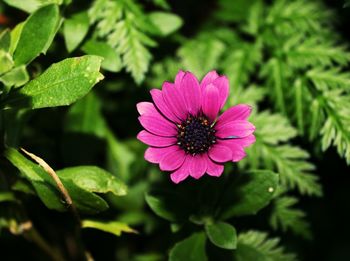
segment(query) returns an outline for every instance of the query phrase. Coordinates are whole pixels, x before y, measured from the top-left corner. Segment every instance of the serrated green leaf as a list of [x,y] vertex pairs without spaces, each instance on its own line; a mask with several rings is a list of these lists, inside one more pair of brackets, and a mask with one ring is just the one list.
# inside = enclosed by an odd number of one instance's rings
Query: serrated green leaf
[[284,232],[291,230],[294,234],[299,235],[310,240],[312,236],[309,223],[305,219],[306,213],[294,206],[298,203],[298,199],[296,197],[292,197],[283,195],[273,200],[273,209],[271,213],[270,220],[270,225],[275,229],[280,229]]
[[237,242],[237,238],[236,229],[231,225],[227,223],[223,222],[217,222],[213,224],[207,224],[205,227],[206,233],[211,242],[215,245],[221,248],[228,249],[236,249]]
[[205,251],[205,243],[206,239],[204,233],[195,233],[189,237],[177,243],[171,250],[169,256],[169,261],[206,261],[207,257]]
[[89,220],[83,220],[82,223],[82,227],[85,228],[91,228],[110,233],[117,236],[121,236],[122,232],[125,233],[136,233],[136,231],[124,223],[115,221],[111,221],[105,222],[107,221]]
[[239,177],[238,182],[231,185],[231,186],[224,195],[224,204],[226,207],[222,211],[221,215],[222,219],[227,219],[233,216],[251,215],[256,213],[267,205],[273,197],[274,193],[277,188],[279,179],[278,174],[271,171],[265,170],[256,170],[249,173],[243,174]]
[[234,252],[235,260],[240,261],[254,260],[255,261],[293,261],[297,260],[295,254],[286,253],[283,247],[279,246],[280,241],[279,238],[273,238],[269,239],[267,233],[252,230],[247,232],[240,234],[238,238],[238,243],[237,250]]
[[101,67],[106,70],[113,72],[117,72],[121,70],[122,66],[122,64],[121,59],[119,55],[111,46],[104,42],[100,41],[93,40],[89,40],[83,45],[82,50],[86,53],[92,55],[96,55],[100,56],[104,58],[102,62]]
[[[6,150],[5,155],[10,162],[19,169],[21,173],[33,186],[38,196],[47,208],[59,211],[66,211],[67,207],[64,203],[58,190],[56,185],[53,180],[45,170],[38,165],[30,161],[15,149],[10,148]],[[65,188],[66,188],[78,210],[90,214],[97,213],[108,209],[107,203],[100,197],[75,185],[71,180],[62,178],[61,180]]]
[[304,133],[304,120],[303,101],[303,87],[304,89],[303,83],[301,79],[297,79],[294,84],[295,94],[296,115],[296,116],[299,132],[302,136]]
[[177,55],[181,58],[181,66],[185,67],[183,68],[192,72],[198,77],[202,77],[209,71],[214,69],[218,66],[221,61],[221,56],[223,55],[225,48],[225,44],[221,40],[213,38],[208,35],[204,35],[202,36],[190,41],[185,44],[177,51]]
[[59,177],[74,182],[78,186],[90,192],[102,193],[106,193],[110,192],[118,196],[124,196],[127,192],[127,188],[125,184],[120,180],[115,177],[110,173],[98,167],[94,166],[79,166],[77,167],[72,167],[63,169],[56,172]]
[[48,5],[41,8],[34,12],[26,21],[23,26],[16,48],[14,52],[14,61],[16,66],[29,63],[41,53],[45,53],[51,44],[56,33],[59,22],[59,11],[58,6],[53,4],[54,5]]
[[157,43],[150,38],[147,33],[154,30],[154,26],[144,14],[140,6],[132,1],[124,1],[96,0],[89,11],[91,23],[97,23],[96,30],[96,34],[99,38],[106,39],[108,43],[122,59],[123,65],[132,76],[137,84],[140,84],[144,79],[145,75],[148,70],[149,64],[152,56],[147,47],[151,47],[156,46]]
[[29,107],[33,109],[40,108],[69,105],[88,93],[93,86],[103,78],[103,76],[99,71],[102,59],[100,57],[87,55],[82,57],[68,58],[58,63],[52,65],[41,75],[27,84],[17,92],[12,93],[5,102],[10,107]]
[[181,27],[183,23],[182,18],[174,14],[165,12],[153,12],[149,14],[149,16],[150,20],[159,31],[162,36],[166,36],[176,31]]
[[80,12],[65,20],[63,26],[63,31],[66,47],[69,53],[76,49],[81,42],[82,42],[86,35],[88,31],[89,27],[89,18],[87,12]]

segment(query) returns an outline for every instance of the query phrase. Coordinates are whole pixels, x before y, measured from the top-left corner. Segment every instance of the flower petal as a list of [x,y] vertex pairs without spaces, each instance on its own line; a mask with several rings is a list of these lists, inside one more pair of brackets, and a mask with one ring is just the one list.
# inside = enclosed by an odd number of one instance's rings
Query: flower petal
[[225,124],[221,124],[217,126],[215,126],[216,132],[216,136],[223,139],[228,138],[241,138],[246,137],[253,133],[255,129],[255,126],[251,123],[247,121],[239,120],[235,121],[229,122]]
[[171,171],[176,169],[180,167],[183,163],[186,156],[186,153],[180,147],[176,146],[171,146],[173,147],[177,147],[177,148],[166,153],[160,161],[160,165],[159,166],[162,171]]
[[179,147],[177,146],[171,146],[169,147],[159,148],[151,147],[147,148],[144,155],[145,160],[146,160],[152,163],[160,163],[161,160],[164,156],[166,154],[170,151],[173,151],[177,149]]
[[192,157],[190,165],[190,174],[193,178],[198,179],[204,175],[207,169],[207,158],[204,156],[207,154],[204,154],[200,155],[192,156]]
[[207,174],[211,176],[219,177],[223,173],[224,167],[222,164],[219,164],[214,162],[210,159],[208,157],[207,164]]
[[232,139],[222,140],[223,141],[227,142],[231,144],[236,144],[242,147],[243,148],[247,147],[254,143],[255,143],[256,139],[254,135],[252,134],[248,136],[243,138]]
[[232,153],[230,149],[227,147],[219,144],[215,144],[208,152],[210,158],[215,161],[218,162],[223,162],[230,161],[232,157]]
[[163,91],[162,92],[164,100],[166,103],[168,107],[172,112],[175,115],[181,120],[185,120],[187,118],[188,112],[186,108],[186,104],[182,94],[178,88],[175,88],[175,85],[165,81],[162,87]]
[[227,77],[225,76],[220,76],[211,83],[216,86],[218,88],[220,101],[220,109],[223,107],[226,102],[229,92],[229,82]]
[[210,84],[205,88],[205,89],[203,93],[202,104],[202,110],[205,115],[212,121],[214,121],[215,120],[220,109],[220,105],[219,94],[218,90],[214,85]]
[[173,145],[175,145],[177,140],[175,137],[163,137],[155,135],[144,130],[143,130],[137,135],[137,139],[150,146],[157,147],[165,147]]
[[215,70],[214,70],[212,71],[211,71],[205,75],[205,76],[202,80],[200,84],[201,89],[204,90],[204,87],[209,84],[213,82],[213,81],[219,77],[219,76]]
[[148,131],[156,135],[167,137],[171,137],[176,135],[177,133],[176,126],[167,120],[161,115],[157,112],[157,113],[148,114],[144,114],[138,118],[142,126]]
[[[232,155],[232,159],[230,159],[234,162],[237,162],[241,160],[245,157],[246,157],[246,153],[245,153],[243,145],[242,147],[238,142],[234,142],[237,140],[223,140],[224,141],[220,141],[220,144],[227,147],[231,150]],[[236,139],[238,140],[240,139]]]
[[192,162],[188,159],[193,156],[189,155],[186,155],[186,156],[182,165],[182,166],[175,171],[170,175],[172,181],[177,184],[182,181],[186,179],[189,175],[189,163]]
[[154,107],[154,105],[152,103],[148,102],[140,102],[136,105],[137,107],[137,109],[140,115],[143,115],[144,113],[148,113],[153,111]]
[[199,83],[197,79],[192,73],[188,72],[186,72],[181,82],[180,88],[184,98],[188,112],[193,115],[197,115],[200,110],[201,104],[201,91]]
[[225,111],[218,119],[217,122],[217,126],[222,125],[220,124],[225,124],[232,121],[239,120],[247,120],[252,110],[252,107],[248,105],[244,104],[241,104],[234,106]]
[[156,106],[163,115],[170,120],[177,123],[181,122],[179,120],[171,110],[167,104],[165,102],[162,93],[162,91],[158,89],[152,89],[150,92],[153,100]]
[[181,83],[183,78],[185,74],[185,72],[181,70],[180,69],[175,78],[175,82],[176,88],[180,88]]

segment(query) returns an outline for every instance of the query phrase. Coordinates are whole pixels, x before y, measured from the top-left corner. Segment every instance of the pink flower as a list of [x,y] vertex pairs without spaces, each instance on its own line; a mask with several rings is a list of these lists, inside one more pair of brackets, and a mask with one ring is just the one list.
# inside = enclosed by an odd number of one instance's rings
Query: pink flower
[[159,164],[161,171],[172,171],[171,180],[177,184],[189,176],[198,179],[206,173],[211,176],[220,176],[224,168],[223,164],[228,161],[236,162],[242,160],[246,155],[244,148],[255,142],[255,137],[253,133],[256,127],[247,120],[251,112],[251,106],[241,104],[231,107],[218,117],[218,113],[223,107],[227,99],[229,91],[229,85],[227,77],[218,75],[215,70],[210,72],[199,82],[192,73],[179,71],[174,83],[164,82],[161,90],[153,88],[150,92],[154,102],[141,102],[136,105],[140,115],[139,120],[144,129],[138,134],[137,139],[150,146],[145,153],[145,158],[148,162]]

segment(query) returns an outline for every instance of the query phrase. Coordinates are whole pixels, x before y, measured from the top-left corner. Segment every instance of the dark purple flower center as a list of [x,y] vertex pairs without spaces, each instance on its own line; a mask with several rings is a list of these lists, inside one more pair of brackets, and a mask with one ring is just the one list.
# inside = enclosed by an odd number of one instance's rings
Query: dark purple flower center
[[178,129],[177,144],[186,152],[194,155],[203,153],[208,151],[211,146],[216,142],[215,130],[208,119],[204,115],[200,116],[190,116],[184,121],[178,125]]

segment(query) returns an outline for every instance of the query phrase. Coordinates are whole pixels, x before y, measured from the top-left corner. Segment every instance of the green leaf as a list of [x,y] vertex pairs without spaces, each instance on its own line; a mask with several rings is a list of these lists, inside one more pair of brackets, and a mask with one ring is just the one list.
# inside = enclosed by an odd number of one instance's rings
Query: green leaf
[[150,192],[146,194],[146,201],[149,207],[159,216],[163,218],[173,222],[186,220],[189,216],[192,209],[191,202],[189,202],[185,195],[182,194],[175,191],[163,189],[158,189]]
[[98,98],[94,93],[95,92],[91,92],[83,98],[79,100],[69,108],[69,110],[66,116],[65,126],[65,130],[69,132],[73,132],[80,133],[96,135],[97,137],[104,138],[106,134],[106,123],[101,112],[101,102]]
[[159,31],[162,36],[166,36],[178,30],[183,24],[182,18],[174,14],[165,12],[153,12],[149,14],[149,16],[150,20]]
[[0,81],[4,83],[4,85],[11,87],[13,86],[16,87],[22,86],[30,80],[29,76],[25,66],[24,65],[14,68],[10,71],[0,77]]
[[121,232],[128,233],[136,233],[136,231],[134,230],[126,224],[121,222],[114,221],[104,222],[106,221],[88,220],[83,220],[82,223],[82,227],[85,228],[91,228],[96,229],[119,236],[123,233]]
[[28,181],[23,179],[18,179],[11,187],[11,189],[14,191],[16,191],[24,193],[31,195],[36,195],[36,194],[33,187]]
[[300,79],[296,79],[294,83],[295,95],[295,102],[296,112],[295,114],[297,121],[298,128],[301,135],[305,134],[304,133],[304,122],[303,100],[303,96],[302,96],[304,91],[303,90],[304,86],[303,85],[303,81]]
[[305,212],[295,207],[299,200],[296,197],[286,196],[283,195],[273,200],[273,209],[270,218],[270,224],[275,230],[280,228],[284,232],[290,229],[294,234],[299,235],[307,239],[311,239],[312,235],[311,234],[310,227],[309,223],[305,219],[306,217]]
[[169,256],[169,261],[204,261],[208,260],[205,251],[205,243],[206,239],[204,233],[194,233],[194,234],[187,238],[182,241],[178,242],[171,250]]
[[[33,186],[38,196],[47,208],[59,211],[66,211],[67,209],[61,198],[61,194],[58,190],[56,185],[53,180],[45,170],[38,165],[30,161],[15,149],[10,148],[5,151],[6,158],[15,166],[19,169],[21,173]],[[78,210],[90,214],[97,213],[108,209],[107,203],[100,197],[88,191],[81,188],[68,179],[61,178],[62,183],[67,190]]]
[[205,227],[206,232],[208,237],[213,244],[221,248],[228,249],[236,249],[237,242],[237,238],[236,229],[231,225],[227,223],[223,222],[217,222],[213,224],[207,224]]
[[273,114],[265,111],[254,116],[253,122],[256,127],[256,143],[249,149],[247,159],[253,168],[263,167],[268,169],[272,169],[279,173],[280,183],[289,190],[296,188],[303,194],[319,196],[322,195],[322,189],[318,181],[318,177],[311,172],[316,167],[308,161],[309,156],[308,152],[298,147],[287,144],[282,144],[282,142],[286,142],[295,137],[297,132],[290,124],[286,118],[278,114]]
[[104,69],[113,72],[117,72],[121,70],[122,66],[121,58],[120,57],[111,46],[104,42],[100,41],[93,40],[89,40],[83,45],[82,50],[86,53],[92,55],[97,55],[103,57],[104,59],[101,66]]
[[322,96],[319,96],[320,104],[325,113],[327,117],[321,130],[322,140],[321,139],[322,146],[322,150],[325,151],[328,147],[332,145],[336,147],[339,155],[345,158],[348,164],[350,164],[350,120],[349,115],[350,111],[348,105],[350,101],[350,95],[346,93],[341,89],[337,89],[335,90],[322,92]]
[[62,4],[63,0],[24,0],[26,1],[20,0],[4,0],[4,2],[11,6],[19,9],[25,12],[30,13],[31,13],[36,10],[40,7],[44,5],[53,4],[58,4],[58,5]]
[[110,192],[118,196],[126,195],[127,191],[127,188],[125,184],[110,173],[98,167],[94,166],[80,166],[74,167],[67,168],[57,171],[57,175],[61,178],[68,180],[70,180],[75,184],[81,188],[90,192],[102,193],[106,193]]
[[4,0],[4,2],[11,6],[22,10],[30,13],[34,11],[40,6],[40,2],[37,0],[24,0],[26,1],[20,0]]
[[205,75],[209,71],[215,69],[221,62],[221,58],[225,50],[225,46],[223,42],[218,39],[212,38],[212,35],[203,35],[193,40],[189,41],[180,48],[177,53],[181,60],[181,66],[184,66],[185,69],[190,71],[194,73],[197,77],[201,77]]
[[11,39],[11,35],[9,30],[7,29],[3,30],[0,34],[0,50],[5,50],[3,51],[8,52],[10,48]]
[[262,73],[263,75],[268,77],[268,85],[269,85],[274,88],[271,91],[274,97],[276,107],[282,114],[286,114],[285,94],[284,90],[285,86],[284,75],[285,71],[284,68],[285,66],[281,60],[277,58],[273,58],[267,63],[266,67],[266,71]]
[[10,54],[2,50],[0,50],[0,75],[5,73],[9,71],[13,67],[14,63]]
[[5,202],[17,202],[17,200],[14,194],[10,192],[1,192],[0,190],[0,203]]
[[64,23],[63,28],[63,32],[65,40],[66,47],[69,53],[70,52],[71,52],[78,47],[78,45],[82,42],[86,35],[89,29],[89,18],[87,12],[80,12],[65,20]]
[[139,84],[143,81],[149,66],[152,55],[148,49],[148,47],[154,47],[157,43],[150,38],[147,33],[151,31],[157,31],[144,13],[140,6],[132,1],[95,0],[89,11],[90,20],[92,24],[97,23],[96,29],[95,33],[99,39],[106,39],[107,42],[122,59],[123,66],[132,76],[137,84]]
[[237,250],[234,252],[235,260],[240,261],[246,261],[250,260],[259,261],[293,261],[297,260],[295,254],[286,253],[283,247],[279,246],[280,241],[279,238],[275,238],[269,239],[267,234],[262,232],[256,231],[248,231],[239,235],[238,239],[238,243]]
[[173,211],[175,210],[173,205],[168,205],[169,201],[167,201],[163,198],[162,197],[164,196],[155,196],[148,194],[147,193],[145,198],[148,205],[157,215],[161,217],[170,221],[175,221],[178,219],[177,215],[177,211]]
[[17,92],[16,92],[6,101],[9,107],[21,107],[26,106],[34,109],[39,108],[59,106],[69,105],[88,93],[93,86],[103,78],[103,75],[99,72],[101,61],[101,57],[85,55],[87,56],[72,58],[68,58],[58,63],[52,65],[41,75],[27,84]]
[[307,72],[306,75],[313,83],[317,89],[321,91],[325,91],[333,89],[337,89],[350,90],[350,76],[349,72],[341,72],[341,69],[336,67],[336,68],[329,69],[315,68]]
[[[237,184],[233,184],[227,191],[224,195],[224,202],[229,203],[229,206],[224,209],[221,216],[224,220],[233,216],[250,215],[255,214],[261,209],[268,205],[274,194],[278,185],[278,181],[279,179],[277,174],[271,171],[265,170],[257,170],[241,175],[238,180]],[[232,197],[236,201],[231,201]]]
[[133,152],[123,143],[117,140],[117,139],[112,132],[108,129],[106,134],[106,138],[108,147],[108,154],[110,163],[115,163],[116,165],[116,172],[123,180],[127,180],[130,176],[131,166],[132,162],[134,162],[135,158],[135,156]]
[[11,32],[11,38],[9,50],[9,51],[12,56],[16,48],[21,35],[22,30],[24,26],[25,22],[23,22],[18,24],[17,24]]
[[59,22],[59,10],[57,5],[48,5],[41,8],[36,11],[28,18],[23,26],[20,37],[18,41],[16,49],[14,53],[14,61],[16,66],[29,63],[41,53],[45,53],[51,44],[56,33],[58,28]]

